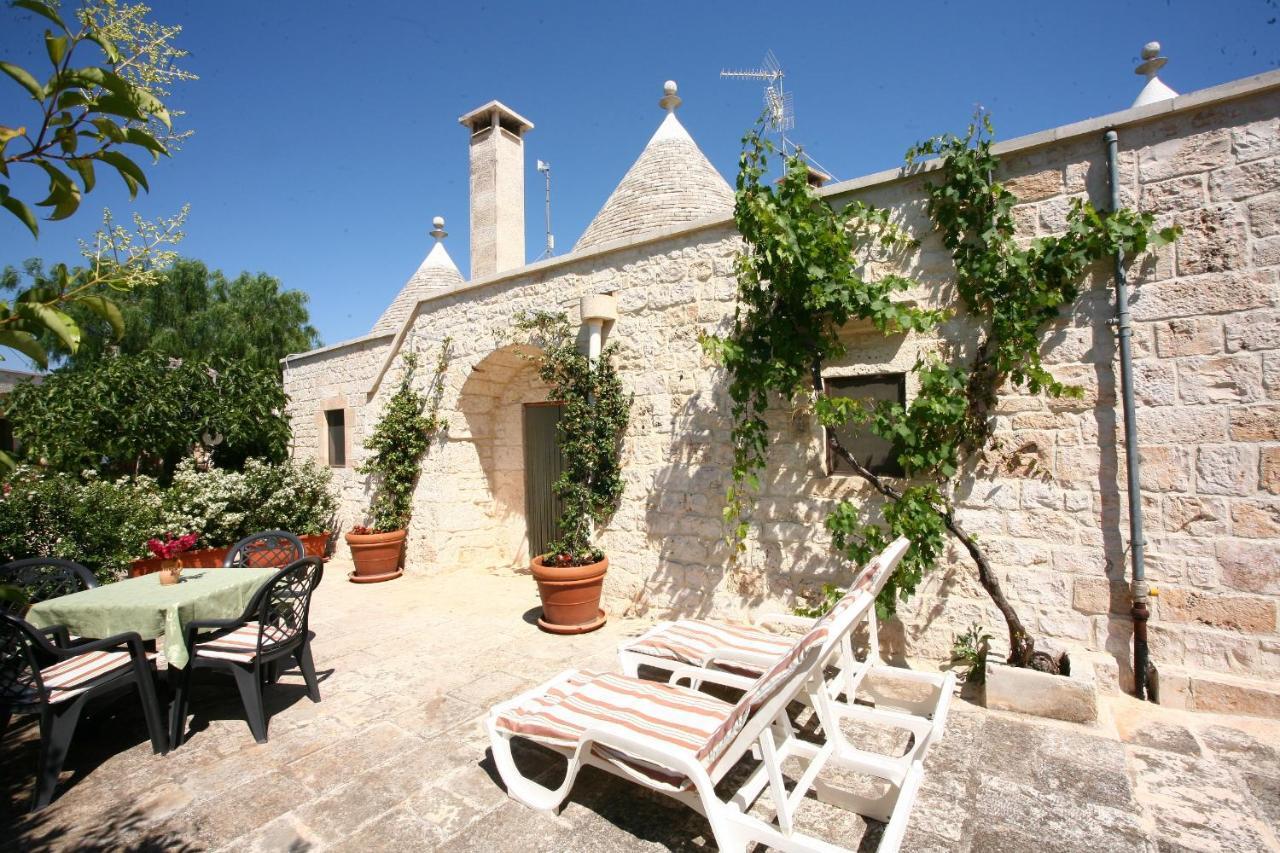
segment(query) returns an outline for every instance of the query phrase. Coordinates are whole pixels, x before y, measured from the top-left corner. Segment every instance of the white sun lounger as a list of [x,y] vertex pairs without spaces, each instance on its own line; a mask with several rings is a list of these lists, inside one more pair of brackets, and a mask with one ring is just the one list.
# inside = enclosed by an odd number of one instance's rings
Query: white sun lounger
[[[770,614],[759,617],[756,626],[701,620],[682,620],[660,624],[619,647],[619,660],[623,673],[637,676],[642,665],[667,673],[670,683],[687,682],[696,689],[709,669],[755,678],[792,649],[797,635],[786,635],[770,628],[809,630],[816,620],[787,614]],[[877,675],[864,689],[864,699],[874,702],[877,709],[900,713],[902,725],[920,739],[935,731],[930,722],[946,712],[954,687],[954,677],[948,674],[925,673],[879,663],[878,627],[874,608],[869,608],[863,620],[867,626],[868,649],[864,662],[854,655],[851,629],[823,662],[820,672],[834,669],[825,686],[837,712],[850,719],[863,716],[864,706],[854,704],[854,698],[869,672]],[[910,546],[909,540],[900,536],[863,568],[844,597],[832,609],[847,607],[864,592],[876,598]],[[890,680],[918,685],[908,696],[884,692],[883,682]]]
[[[618,674],[593,676],[571,671],[491,709],[486,721],[496,765],[510,796],[537,810],[555,811],[567,797],[581,767],[588,764],[667,795],[705,815],[721,851],[744,851],[755,841],[783,851],[831,851],[845,849],[796,831],[794,817],[810,792],[818,799],[886,823],[879,850],[897,851],[921,780],[923,751],[941,728],[945,714],[936,717],[928,734],[900,760],[856,749],[841,735],[838,716],[824,686],[820,666],[873,606],[873,597],[866,590],[819,621],[757,680],[713,670],[703,671],[702,680],[745,690],[736,704],[685,687]],[[510,740],[521,736],[555,749],[568,759],[567,773],[559,786],[551,789],[521,774],[512,757]],[[817,777],[829,765],[888,781],[883,795],[871,799],[841,790]],[[816,743],[798,738],[787,714],[787,705],[803,696],[815,709],[826,742]],[[748,751],[759,763],[725,801],[717,796],[715,788]],[[770,823],[747,812],[767,788],[777,814]],[[785,784],[781,765],[791,757],[806,764],[790,791]],[[864,708],[867,721],[896,725],[895,716]]]

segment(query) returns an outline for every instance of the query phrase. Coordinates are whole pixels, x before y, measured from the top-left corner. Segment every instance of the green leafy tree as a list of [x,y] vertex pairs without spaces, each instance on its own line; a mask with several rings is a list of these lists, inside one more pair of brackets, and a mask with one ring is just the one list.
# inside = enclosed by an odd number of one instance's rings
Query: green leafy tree
[[809,401],[824,427],[858,422],[889,442],[907,478],[899,483],[876,475],[843,447],[835,429],[826,429],[828,448],[883,499],[875,506],[838,502],[825,520],[835,546],[855,563],[863,563],[895,537],[904,534],[914,542],[877,604],[890,613],[898,600],[907,598],[942,554],[947,534],[959,541],[978,568],[979,579],[1006,621],[1012,665],[1027,666],[1036,662],[1035,645],[1007,598],[980,544],[956,520],[950,498],[957,474],[993,447],[991,414],[1004,388],[1057,397],[1080,395],[1080,390],[1057,381],[1041,363],[1040,348],[1045,331],[1076,298],[1089,265],[1120,252],[1130,258],[1177,235],[1172,229],[1156,233],[1152,216],[1124,209],[1104,214],[1080,199],[1073,202],[1064,234],[1018,243],[1011,210],[1018,200],[996,179],[1000,161],[991,151],[993,131],[986,116],[979,116],[964,136],[941,135],[910,149],[908,163],[939,154],[941,182],[926,182],[927,210],[953,259],[960,304],[979,325],[977,346],[967,359],[961,346],[922,355],[914,368],[919,391],[908,406],[889,401],[869,405],[824,394],[822,367],[846,354],[838,332],[851,319],[869,320],[881,333],[929,329],[941,315],[893,303],[889,297],[913,284],[895,275],[872,277],[862,273],[869,253],[889,253],[912,245],[889,222],[885,213],[854,202],[837,212],[807,184],[807,167],[799,157],[786,158],[784,178],[775,186],[763,179],[772,147],[758,128],[743,139],[734,215],[746,245],[737,262],[739,307],[729,334],[705,340],[706,348],[729,369],[735,461],[725,514],[736,542],[745,538],[750,498],[759,488],[758,472],[765,467],[771,433],[765,418],[773,395],[793,405]]
[[275,370],[255,368],[233,360],[174,360],[157,352],[114,357],[83,368],[67,368],[50,373],[41,384],[25,383],[14,390],[7,401],[7,413],[25,458],[54,470],[74,473],[89,470],[108,475],[145,473],[167,479],[180,460],[196,451],[213,455],[225,467],[238,468],[251,456],[278,462],[286,457],[290,433],[285,411],[286,398]]
[[[278,279],[264,273],[240,275],[231,279],[195,260],[181,259],[159,275],[160,286],[123,293],[116,300],[124,333],[116,338],[114,328],[87,306],[73,305],[66,310],[84,332],[80,347],[71,353],[58,337],[46,332],[39,340],[47,351],[65,359],[65,363],[79,368],[117,354],[131,355],[151,350],[174,358],[191,359],[221,358],[261,370],[278,370],[281,357],[319,346],[319,335],[309,321],[306,293],[282,288]],[[50,277],[37,259],[24,263],[25,277],[43,284]],[[0,274],[0,291],[21,287],[22,274],[9,267]]]
[[[186,54],[172,44],[182,28],[149,22],[147,6],[104,0],[87,0],[68,21],[53,1],[13,0],[12,7],[30,12],[46,25],[43,41],[49,69],[43,71],[0,60],[0,71],[28,95],[35,106],[27,116],[0,116],[0,205],[38,237],[39,224],[32,207],[47,208],[49,221],[68,219],[79,209],[83,197],[95,188],[100,168],[116,172],[133,197],[150,186],[138,158],[168,156],[185,134],[173,131],[172,113],[165,104],[172,83],[194,78],[176,64]],[[135,235],[115,224],[107,213],[103,230],[82,250],[90,262],[83,268],[54,267],[46,279],[21,290],[12,300],[0,301],[0,345],[15,348],[43,366],[46,355],[36,336],[52,332],[66,349],[73,352],[81,342],[80,326],[64,309],[73,303],[90,310],[119,335],[124,325],[109,295],[155,283],[154,272],[172,258],[161,247],[180,239],[185,210],[177,217],[151,224],[135,217]],[[48,182],[45,197],[39,201],[23,200],[25,182],[14,180],[21,171]]]
[[389,400],[379,421],[364,444],[371,455],[357,470],[376,476],[376,492],[371,508],[371,525],[374,532],[389,532],[407,528],[412,512],[412,500],[419,476],[423,457],[438,434],[448,428],[448,423],[438,415],[444,387],[444,376],[450,357],[451,340],[446,338],[443,342],[428,389],[424,393],[414,388],[414,378],[418,364],[417,353],[406,353],[403,357],[404,368],[399,385]]
[[583,565],[602,560],[604,555],[593,543],[593,529],[607,522],[618,506],[624,487],[621,471],[621,447],[634,397],[624,390],[615,366],[616,344],[605,348],[594,366],[580,348],[564,313],[534,312],[516,316],[515,333],[527,336],[539,351],[532,357],[541,379],[549,386],[548,399],[560,403],[563,409],[557,427],[557,438],[564,465],[552,489],[562,506],[558,539],[548,544],[547,561],[558,559],[561,564]]

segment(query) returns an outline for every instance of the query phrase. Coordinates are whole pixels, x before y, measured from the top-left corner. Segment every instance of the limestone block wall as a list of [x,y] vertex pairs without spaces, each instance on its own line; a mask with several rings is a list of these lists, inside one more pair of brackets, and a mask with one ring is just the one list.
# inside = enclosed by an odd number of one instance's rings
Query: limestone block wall
[[[543,392],[521,376],[506,333],[518,311],[564,309],[575,319],[582,294],[615,292],[621,317],[609,333],[636,404],[624,448],[627,492],[601,539],[611,559],[605,604],[616,612],[702,616],[789,607],[823,583],[846,581],[852,570],[833,554],[821,520],[836,499],[865,496],[856,481],[824,471],[818,427],[804,410],[772,413],[778,442],[757,503],[746,554],[732,564],[719,519],[731,461],[725,376],[702,354],[698,336],[727,328],[734,310],[733,259],[740,245],[729,221],[699,225],[599,253],[579,253],[481,281],[420,304],[409,337],[421,342],[456,341],[444,404],[451,430],[427,458],[410,540],[409,571],[479,571],[522,561],[522,461],[509,420],[515,405]],[[1123,199],[1184,227],[1184,238],[1134,266],[1135,364],[1149,576],[1160,588],[1150,633],[1168,693],[1193,707],[1244,707],[1261,702],[1258,683],[1280,675],[1280,338],[1280,77],[1255,88],[1119,116]],[[1081,299],[1054,325],[1044,355],[1057,375],[1086,389],[1081,401],[1011,396],[997,415],[1002,450],[962,479],[955,497],[964,526],[979,534],[1021,615],[1034,634],[1099,653],[1112,684],[1125,681],[1129,645],[1124,454],[1108,264],[1098,265]],[[1016,210],[1024,238],[1061,231],[1072,198],[1106,204],[1104,125],[1096,122],[1080,134],[1069,128],[1006,144],[1004,178],[1023,201]],[[953,553],[884,631],[887,655],[946,661],[954,634],[976,620],[1000,635],[1003,626],[968,561]],[[926,220],[921,177],[889,173],[833,188],[837,200],[856,197],[887,207],[922,243],[903,271],[922,283],[913,297],[926,304],[952,304],[950,259]],[[848,357],[828,375],[907,371],[920,352],[974,343],[973,323],[961,315],[930,336],[887,336],[851,326]],[[377,411],[396,384],[391,370],[366,411]],[[311,452],[306,434],[297,435],[298,452]]]
[[[376,421],[366,410],[367,391],[392,344],[390,334],[365,338],[299,356],[291,356],[285,370],[285,389],[289,399],[287,409],[293,436],[292,454],[296,458],[309,457],[328,464],[323,412],[328,409],[344,408],[347,434],[346,466],[332,468],[334,488],[339,499],[335,528],[343,531],[366,521],[369,498],[367,479],[355,470],[364,456],[363,440],[367,431]],[[339,553],[345,554],[345,542],[339,537]]]

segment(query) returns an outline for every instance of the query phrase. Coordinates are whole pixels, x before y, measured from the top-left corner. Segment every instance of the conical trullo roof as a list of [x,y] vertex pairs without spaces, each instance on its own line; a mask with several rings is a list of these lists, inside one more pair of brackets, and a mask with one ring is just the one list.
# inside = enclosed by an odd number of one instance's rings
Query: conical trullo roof
[[675,116],[675,109],[680,103],[674,82],[667,82],[665,96],[660,103],[669,113],[627,173],[575,245],[574,251],[587,249],[675,225],[729,212],[733,205],[733,192]]
[[444,222],[443,217],[436,217],[433,221],[434,228],[430,235],[436,238],[436,243],[416,271],[405,284],[391,304],[383,313],[372,329],[373,334],[396,332],[408,317],[420,300],[463,283],[462,276],[443,245],[443,238],[448,234],[443,230]]

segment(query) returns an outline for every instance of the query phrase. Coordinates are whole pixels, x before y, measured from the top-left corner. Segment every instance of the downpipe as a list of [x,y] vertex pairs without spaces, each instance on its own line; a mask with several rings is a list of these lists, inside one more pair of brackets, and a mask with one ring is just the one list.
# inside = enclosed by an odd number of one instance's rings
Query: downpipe
[[[1129,514],[1129,540],[1131,559],[1131,590],[1133,630],[1133,666],[1136,698],[1158,702],[1158,675],[1150,661],[1147,630],[1150,614],[1149,603],[1151,592],[1145,578],[1145,540],[1139,476],[1138,437],[1133,387],[1131,340],[1132,328],[1124,253],[1117,251],[1114,262],[1116,293],[1114,324],[1119,347]],[[1105,135],[1111,212],[1119,211],[1121,205],[1118,156],[1118,133],[1110,129]]]

